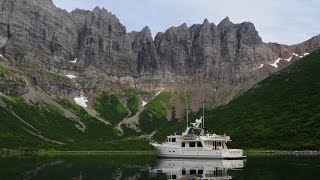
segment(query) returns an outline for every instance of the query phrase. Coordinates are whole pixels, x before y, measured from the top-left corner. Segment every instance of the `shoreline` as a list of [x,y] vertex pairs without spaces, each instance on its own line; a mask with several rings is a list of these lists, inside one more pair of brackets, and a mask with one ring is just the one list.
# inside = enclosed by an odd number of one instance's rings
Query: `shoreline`
[[52,154],[59,155],[155,155],[155,151],[149,150],[151,151],[119,151],[113,150],[115,151],[38,151],[37,154],[42,155],[54,155]]
[[0,156],[6,156],[25,155],[33,155],[44,156],[49,155],[47,156],[54,155],[156,155],[156,153],[154,150],[144,151],[132,150],[124,151],[118,150],[106,151],[102,151],[96,150],[88,151],[78,150],[80,151],[74,150],[65,150],[67,151],[61,150],[36,150],[28,151],[24,150],[8,149],[3,150],[3,148],[0,152]]
[[[134,150],[129,150],[125,151],[119,150],[106,151],[96,150],[78,150],[49,150],[34,150],[30,151],[26,150],[8,149],[4,149],[0,150],[0,155],[3,156],[25,155],[35,155],[44,156],[49,155],[47,156],[54,155],[156,155],[156,152],[153,150],[144,151]],[[316,156],[320,155],[320,150],[268,150],[248,149],[244,149],[244,151],[247,156],[270,155],[291,155],[312,156],[312,155]]]
[[307,156],[314,155],[320,155],[320,150],[262,150],[250,149],[246,149],[244,150],[245,154],[252,156],[257,155],[299,155],[303,156],[303,155]]

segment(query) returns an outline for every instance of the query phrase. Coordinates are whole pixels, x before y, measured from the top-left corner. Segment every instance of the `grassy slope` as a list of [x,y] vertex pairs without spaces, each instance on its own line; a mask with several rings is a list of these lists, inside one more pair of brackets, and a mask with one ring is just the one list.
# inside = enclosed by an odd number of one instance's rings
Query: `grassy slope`
[[0,67],[0,76],[2,74],[6,75],[10,75],[11,73],[11,71],[3,66],[1,64]]
[[[64,116],[62,111],[52,106],[41,103],[27,104],[20,98],[14,98],[14,102],[1,98],[6,104],[6,108],[0,108],[0,148],[10,148],[19,149],[23,148],[36,149],[47,148],[62,150],[150,150],[150,148],[145,140],[127,136],[123,137],[119,137],[115,131],[113,126],[107,126],[91,116],[82,108],[65,99],[60,99],[58,102],[81,118],[81,121],[86,125],[86,129],[84,133],[76,129],[74,122]],[[66,143],[66,145],[57,145],[46,142],[28,133],[24,128],[30,129],[10,113],[11,109],[14,112],[25,121],[32,125],[36,128],[40,130],[45,137]]]
[[140,118],[139,124],[140,122],[140,129],[147,133],[150,133],[156,130],[157,132],[155,136],[153,138],[157,140],[163,140],[167,137],[166,136],[171,134],[184,128],[184,124],[182,121],[178,121],[174,116],[174,109],[172,112],[172,117],[171,121],[168,121],[166,117],[166,116],[169,110],[170,112],[172,107],[169,102],[172,95],[168,92],[164,91],[161,93],[152,100],[147,104],[145,109],[140,115],[139,120]]
[[227,132],[234,141],[232,145],[237,147],[248,148],[296,149],[319,149],[320,145],[320,51],[318,51],[302,59],[278,73],[273,75],[261,82],[251,89],[225,106],[207,113],[207,118],[206,125],[208,129],[221,133]]
[[[222,134],[226,130],[233,140],[232,146],[244,148],[287,149],[318,149],[320,142],[320,77],[319,73],[320,65],[320,52],[316,52],[301,60],[279,73],[275,74],[258,84],[253,88],[237,98],[226,106],[211,110],[206,112],[206,128]],[[0,149],[4,147],[13,148],[51,148],[63,150],[150,150],[148,143],[144,140],[136,138],[138,134],[126,129],[126,136],[119,137],[114,127],[119,122],[128,115],[128,111],[120,102],[118,96],[112,94],[104,93],[96,101],[94,107],[99,113],[101,117],[111,122],[112,126],[106,126],[88,114],[84,109],[65,99],[59,99],[58,102],[65,108],[79,116],[85,124],[87,128],[84,133],[77,130],[72,121],[66,118],[61,111],[54,107],[39,103],[28,105],[18,98],[13,101],[8,101],[2,98],[7,103],[7,108],[0,108]],[[144,110],[140,115],[140,128],[146,133],[158,131],[153,139],[162,140],[168,135],[176,131],[181,131],[185,126],[185,121],[179,121],[172,117],[171,121],[166,120],[166,116],[170,111],[175,112],[170,103],[171,94],[164,91],[148,103]],[[24,129],[25,125],[21,123],[18,119],[10,114],[11,109],[26,121],[40,130],[45,137],[68,143],[64,146],[53,145],[29,134]],[[127,107],[134,114],[137,110],[139,101],[137,92],[126,91]],[[188,116],[191,121],[199,117],[195,115]]]
[[97,98],[94,104],[94,107],[100,115],[102,117],[107,120],[113,125],[117,124],[118,123],[129,114],[129,113],[125,107],[121,104],[117,96],[113,94],[109,94],[106,92],[105,92],[98,98]]

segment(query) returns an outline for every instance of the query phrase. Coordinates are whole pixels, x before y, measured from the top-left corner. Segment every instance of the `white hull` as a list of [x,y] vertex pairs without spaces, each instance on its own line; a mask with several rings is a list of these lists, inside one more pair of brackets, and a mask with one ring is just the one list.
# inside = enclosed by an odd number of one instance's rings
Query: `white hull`
[[174,147],[171,146],[167,147],[160,144],[152,144],[156,150],[157,151],[157,155],[161,157],[174,158],[198,158],[219,159],[239,159],[247,157],[243,155],[243,150],[241,149],[230,149],[212,150],[208,150],[201,148],[196,148],[190,149],[186,148]]

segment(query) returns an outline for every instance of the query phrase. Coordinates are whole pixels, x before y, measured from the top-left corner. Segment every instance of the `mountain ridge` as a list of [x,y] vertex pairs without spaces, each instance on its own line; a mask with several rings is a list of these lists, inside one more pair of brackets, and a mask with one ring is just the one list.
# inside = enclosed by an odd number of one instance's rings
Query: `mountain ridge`
[[[103,8],[96,7],[91,11],[77,9],[69,13],[57,7],[50,1],[28,0],[24,1],[10,0],[1,0],[0,7],[5,10],[1,13],[0,42],[0,50],[24,69],[36,85],[50,95],[57,96],[67,96],[70,100],[80,95],[88,97],[89,102],[93,102],[96,95],[105,91],[135,88],[140,91],[155,92],[162,88],[183,92],[189,90],[194,92],[192,96],[197,97],[192,99],[192,111],[196,112],[201,106],[201,102],[213,96],[215,100],[214,106],[225,104],[239,93],[245,91],[257,82],[297,60],[301,54],[313,51],[316,47],[320,47],[320,37],[315,37],[301,45],[289,46],[263,43],[253,24],[249,22],[234,24],[226,17],[217,25],[205,19],[202,24],[195,24],[188,27],[185,23],[177,27],[171,27],[164,32],[160,32],[153,38],[148,25],[139,32],[127,32],[126,28],[117,17]],[[183,117],[185,104],[179,104],[179,99],[174,99],[177,117]],[[191,86],[196,83],[204,87],[209,93],[205,96],[196,95],[201,92]],[[299,53],[298,57],[292,57],[292,62],[284,61],[274,62],[279,58],[286,59],[294,53]],[[63,78],[58,76],[70,77],[71,82],[55,80]],[[270,65],[275,64],[277,69]],[[24,91],[17,95],[23,95]],[[76,59],[75,63],[71,63]]]
[[[175,27],[170,27],[164,32],[160,32],[153,38],[148,25],[139,32],[129,32],[116,16],[106,10],[98,7],[91,11],[77,9],[69,13],[59,8],[55,7],[51,0],[44,1],[34,0],[0,0],[0,34],[0,65],[1,81],[0,92],[10,97],[29,95],[37,92],[54,101],[60,98],[75,102],[75,98],[82,99],[87,106],[85,110],[99,121],[108,121],[108,117],[101,117],[105,112],[103,107],[109,107],[109,103],[100,108],[95,108],[101,96],[109,100],[115,95],[117,100],[128,112],[132,111],[144,116],[143,126],[147,128],[147,118],[155,117],[158,112],[153,106],[150,110],[142,111],[145,103],[153,102],[156,94],[165,90],[169,95],[165,96],[166,104],[161,100],[161,117],[157,117],[158,120],[178,120],[185,118],[185,108],[187,103],[192,112],[196,112],[202,107],[201,102],[208,100],[207,106],[211,108],[226,104],[239,94],[243,93],[258,82],[286,67],[320,47],[320,35],[297,45],[289,46],[262,42],[261,38],[252,23],[246,22],[235,24],[230,21],[228,17],[223,20],[217,25],[205,19],[202,24],[195,24],[189,27],[185,24]],[[136,121],[132,121],[127,127],[137,127]],[[133,100],[135,108],[128,108]],[[105,97],[104,92],[112,94]],[[133,90],[133,95],[126,92]],[[136,134],[137,129],[131,128]],[[46,101],[45,98],[38,101]]]

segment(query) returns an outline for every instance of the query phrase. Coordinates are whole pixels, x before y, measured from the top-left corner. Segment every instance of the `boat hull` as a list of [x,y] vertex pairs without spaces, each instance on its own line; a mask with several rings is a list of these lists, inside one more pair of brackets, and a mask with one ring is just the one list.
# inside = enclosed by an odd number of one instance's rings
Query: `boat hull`
[[155,144],[157,145],[153,145],[153,146],[157,152],[158,157],[173,158],[195,158],[200,159],[198,158],[209,159],[238,159],[247,158],[244,154],[242,149],[226,149],[216,150],[196,149],[190,149],[184,148],[184,149],[177,147],[166,147],[159,144]]

